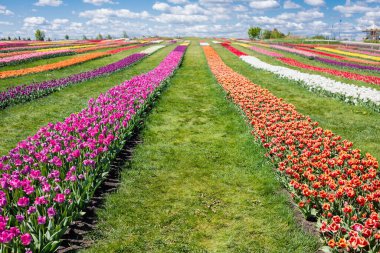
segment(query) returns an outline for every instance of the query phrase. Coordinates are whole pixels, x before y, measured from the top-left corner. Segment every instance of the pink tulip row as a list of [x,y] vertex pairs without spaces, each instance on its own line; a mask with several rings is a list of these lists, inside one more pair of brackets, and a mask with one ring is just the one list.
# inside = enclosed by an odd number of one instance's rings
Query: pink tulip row
[[259,47],[253,46],[251,46],[250,49],[259,53],[269,56],[277,58],[279,57],[283,57],[283,55],[279,53],[267,50]]
[[147,73],[135,77],[111,89],[97,98],[88,101],[88,107],[76,114],[72,114],[63,121],[43,127],[34,135],[21,142],[7,155],[0,158],[0,169],[2,173],[0,179],[0,252],[54,252],[59,244],[59,240],[69,224],[79,216],[80,211],[89,200],[110,169],[110,162],[124,145],[125,141],[139,121],[141,113],[147,108],[167,80],[179,66],[187,46],[178,46],[154,69]]
[[301,50],[294,48],[284,46],[276,45],[272,45],[269,47],[276,49],[277,49],[288,52],[298,54],[302,56],[308,57],[311,58],[315,57],[316,55],[313,53]]
[[8,57],[0,58],[0,66],[9,65],[18,63],[30,60],[35,59],[49,58],[64,55],[76,54],[71,50],[58,50],[56,51],[38,52],[26,54],[17,55]]

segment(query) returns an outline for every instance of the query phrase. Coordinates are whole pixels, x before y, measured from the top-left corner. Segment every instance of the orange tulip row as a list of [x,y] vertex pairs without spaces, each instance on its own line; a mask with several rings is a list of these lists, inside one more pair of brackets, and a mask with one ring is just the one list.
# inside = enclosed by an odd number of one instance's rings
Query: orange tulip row
[[318,127],[318,123],[299,113],[293,105],[285,102],[268,91],[253,83],[247,78],[237,73],[227,66],[212,47],[205,45],[204,50],[210,69],[219,83],[234,101],[244,112],[250,121],[253,128],[252,133],[268,151],[267,155],[275,165],[281,180],[290,191],[295,201],[307,218],[318,219],[320,232],[331,252],[380,252],[380,217],[379,213],[380,183],[378,172],[378,161],[369,154],[363,155],[360,150],[351,148],[353,144],[328,130]]
[[41,72],[58,69],[85,62],[94,59],[102,57],[109,55],[108,53],[104,52],[95,52],[97,53],[92,53],[84,55],[74,57],[69,59],[54,63],[47,64],[45,65],[28,68],[13,70],[4,71],[0,72],[0,79],[31,74]]

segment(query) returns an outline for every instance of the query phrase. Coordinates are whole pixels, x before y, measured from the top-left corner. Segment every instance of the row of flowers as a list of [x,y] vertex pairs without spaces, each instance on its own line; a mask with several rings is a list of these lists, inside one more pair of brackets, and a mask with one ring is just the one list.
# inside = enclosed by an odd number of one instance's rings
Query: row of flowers
[[351,52],[339,50],[339,49],[330,48],[324,47],[316,47],[314,48],[318,50],[330,52],[343,55],[353,56],[355,57],[367,59],[375,61],[380,61],[380,57],[373,56],[364,54]]
[[343,62],[325,58],[319,57],[315,56],[317,57],[314,57],[314,60],[319,61],[324,63],[341,67],[353,68],[358,69],[372,71],[376,71],[380,72],[380,68],[378,67],[366,65],[361,65],[347,62]]
[[[5,91],[0,92],[0,108],[4,108],[14,104],[24,103],[47,95],[55,91],[60,90],[69,85],[74,84],[92,79],[101,76],[106,75],[125,68],[128,67],[149,55],[162,48],[164,46],[155,46],[138,53],[133,54],[121,60],[96,69],[80,73],[57,79],[50,80],[38,83],[33,83],[29,85],[22,85],[10,88]],[[129,47],[130,49],[135,47]]]
[[235,53],[237,49],[233,51],[230,50],[231,46],[227,46],[226,44],[222,44],[222,45],[241,58],[245,62],[256,68],[271,72],[279,76],[279,77],[297,81],[297,83],[301,85],[310,91],[319,94],[330,96],[351,104],[358,104],[366,106],[380,113],[380,91],[366,87],[361,87],[336,81],[329,78],[318,75],[305,73],[292,69],[281,66],[272,65],[262,61],[255,57],[247,55],[243,53],[237,54]]
[[375,53],[377,52],[366,51],[360,50],[356,48],[346,47],[341,47],[337,48],[339,49],[355,53],[365,54],[368,55],[380,57],[380,53],[379,52]]
[[66,50],[60,50],[44,52],[38,52],[26,54],[17,55],[3,58],[0,58],[0,66],[11,65],[16,64],[27,61],[39,59],[43,59],[56,57],[60,56],[76,54],[73,51],[65,49]]
[[305,45],[299,46],[301,45],[292,45],[296,48],[300,50],[305,51],[312,52],[312,53],[333,58],[344,61],[351,62],[352,64],[352,62],[364,64],[373,65],[379,65],[380,63],[378,62],[367,60],[356,58],[343,56],[331,53],[324,52],[315,50],[313,49],[314,47],[309,48],[304,46]]
[[318,217],[321,235],[330,252],[378,252],[380,248],[380,221],[379,212],[380,183],[378,172],[378,161],[369,154],[363,155],[360,150],[352,148],[353,144],[328,130],[319,127],[318,123],[298,112],[294,106],[285,102],[268,91],[254,84],[247,78],[235,72],[225,64],[213,48],[204,46],[204,51],[211,70],[216,78],[236,104],[240,106],[250,121],[254,129],[252,133],[268,151],[267,155],[275,165],[280,179],[289,190],[300,208],[308,218]]
[[95,59],[102,57],[109,56],[110,54],[106,52],[97,52],[93,53],[90,53],[85,55],[77,56],[72,58],[57,62],[33,67],[15,70],[11,70],[3,71],[0,72],[0,79],[19,76],[36,73],[41,72],[58,69],[74,65]]
[[372,84],[379,85],[380,85],[380,77],[374,76],[369,76],[355,73],[333,69],[328,68],[318,67],[306,64],[305,64],[294,59],[283,57],[281,57],[276,59],[288,65],[297,67],[298,68],[309,70],[317,72],[325,73],[349,79],[356,80]]
[[311,50],[299,48],[295,48],[276,45],[271,45],[271,47],[277,49],[292,53],[298,54],[298,55],[302,56],[331,65],[333,65],[341,67],[353,68],[363,70],[376,71],[380,71],[380,68],[378,67],[366,65],[361,65],[348,62],[334,60],[322,57],[318,57],[317,54],[318,53],[322,55],[343,60],[350,60],[342,56],[338,56],[334,55],[328,53],[318,52]]
[[131,135],[133,129],[139,122],[141,114],[152,102],[154,97],[178,67],[186,50],[186,46],[177,46],[157,67],[149,72],[135,77],[101,95],[96,99],[91,99],[88,103],[88,107],[76,114],[72,114],[63,121],[43,127],[33,136],[21,142],[7,155],[0,158],[0,166],[2,173],[0,180],[0,204],[1,208],[0,225],[0,251],[4,253],[13,252],[54,252],[58,246],[60,237],[64,232],[71,221],[77,218],[84,206],[90,199],[96,189],[110,170],[110,162],[125,143],[125,139]]
[[87,52],[94,51],[102,49],[110,48],[114,48],[119,47],[124,45],[122,44],[113,44],[111,45],[101,45],[94,47],[90,47],[77,49],[73,49],[74,52],[79,53],[83,53]]
[[271,51],[255,46],[254,46],[247,44],[242,43],[238,43],[238,45],[248,48],[251,50],[259,53],[265,55],[272,57],[278,58],[279,57],[283,57],[283,55],[279,53]]
[[314,53],[306,51],[300,50],[296,48],[289,47],[283,46],[272,44],[271,47],[272,48],[284,51],[291,53],[297,54],[311,59],[315,57],[316,55]]
[[[63,44],[65,45],[60,44],[44,45],[31,46],[15,47],[0,48],[0,53],[4,53],[22,51],[38,50],[43,49],[54,48],[54,49],[66,46],[68,46],[66,47],[78,45],[75,43],[74,43]],[[91,45],[94,45],[94,43],[91,43]],[[87,44],[90,45],[90,43]]]

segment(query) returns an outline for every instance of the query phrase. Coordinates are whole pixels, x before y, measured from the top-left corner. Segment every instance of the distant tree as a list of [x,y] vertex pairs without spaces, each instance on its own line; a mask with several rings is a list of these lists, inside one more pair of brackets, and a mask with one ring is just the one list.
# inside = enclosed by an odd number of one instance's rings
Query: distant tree
[[106,39],[110,39],[108,40],[112,39],[112,36],[108,34],[106,37]]
[[38,29],[35,31],[35,39],[38,41],[44,41],[45,37],[45,33],[42,31]]
[[255,39],[259,37],[261,32],[261,28],[259,27],[250,27],[248,30],[248,35],[251,40]]
[[122,37],[125,38],[129,38],[127,32],[125,31],[123,31],[123,33]]
[[84,34],[82,37],[82,40],[87,40],[87,38]]
[[66,34],[65,36],[65,40],[69,40],[69,35]]
[[8,40],[9,40],[10,42],[11,38],[9,35],[7,39]]
[[312,36],[311,39],[318,39],[323,40],[327,39],[325,36],[321,35],[314,35],[316,36]]
[[280,32],[275,28],[274,28],[272,32],[271,31],[271,35],[270,38],[273,39],[284,38],[285,36],[284,34]]
[[29,41],[31,41],[31,38],[29,37],[26,39]]
[[103,36],[99,33],[96,38],[98,40],[102,40],[103,38]]
[[264,30],[264,32],[262,34],[262,38],[265,39],[270,39],[271,37],[271,31],[269,30]]
[[22,37],[18,36],[18,40],[21,40],[21,38]]
[[48,37],[47,41],[51,41],[51,39],[52,38]]

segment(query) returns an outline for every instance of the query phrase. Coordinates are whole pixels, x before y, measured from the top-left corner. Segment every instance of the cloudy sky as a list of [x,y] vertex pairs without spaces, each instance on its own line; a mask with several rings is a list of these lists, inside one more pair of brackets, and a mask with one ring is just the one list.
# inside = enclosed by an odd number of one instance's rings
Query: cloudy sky
[[66,33],[72,38],[80,38],[84,35],[91,37],[99,33],[120,36],[124,29],[131,36],[151,35],[174,36],[188,36],[247,37],[246,31],[249,26],[259,26],[266,29],[276,28],[285,33],[289,32],[296,35],[314,35],[318,34],[338,36],[340,33],[342,38],[358,39],[364,36],[361,30],[374,24],[380,26],[380,0],[249,0],[125,0],[0,0],[0,37],[9,36],[33,37],[33,31],[38,28],[44,30],[47,36],[53,39],[63,38]]

